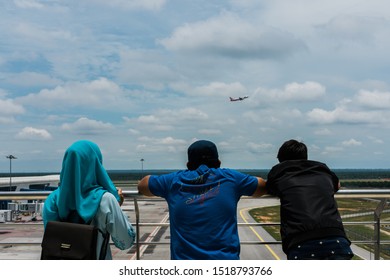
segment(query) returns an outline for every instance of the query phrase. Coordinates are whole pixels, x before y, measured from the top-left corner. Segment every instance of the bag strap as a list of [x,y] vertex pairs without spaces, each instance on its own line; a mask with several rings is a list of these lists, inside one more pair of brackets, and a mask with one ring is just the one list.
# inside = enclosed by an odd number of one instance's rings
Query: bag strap
[[90,224],[92,221],[89,223],[83,220],[76,210],[71,210],[66,219],[61,220],[61,221],[74,223],[81,224]]
[[109,241],[110,237],[110,234],[107,232],[105,235],[99,228],[99,231],[103,236],[104,237],[101,248],[99,256],[99,260],[104,260],[106,255]]

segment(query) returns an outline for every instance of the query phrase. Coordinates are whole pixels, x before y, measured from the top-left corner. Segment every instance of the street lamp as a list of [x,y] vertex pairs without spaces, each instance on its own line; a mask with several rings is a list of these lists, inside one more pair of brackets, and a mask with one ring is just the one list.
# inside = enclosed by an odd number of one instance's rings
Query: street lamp
[[143,167],[144,159],[142,158],[140,159],[141,163],[141,180],[143,177]]
[[8,158],[10,162],[10,178],[9,191],[11,191],[12,187],[12,159],[16,159],[18,158],[12,155],[9,155],[5,157]]

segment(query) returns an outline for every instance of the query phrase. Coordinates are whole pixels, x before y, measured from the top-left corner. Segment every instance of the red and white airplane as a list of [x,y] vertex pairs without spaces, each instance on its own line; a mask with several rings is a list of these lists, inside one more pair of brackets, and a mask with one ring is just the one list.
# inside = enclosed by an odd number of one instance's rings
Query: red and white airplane
[[234,98],[230,97],[230,101],[232,102],[235,101],[242,101],[250,96],[245,96],[243,97]]

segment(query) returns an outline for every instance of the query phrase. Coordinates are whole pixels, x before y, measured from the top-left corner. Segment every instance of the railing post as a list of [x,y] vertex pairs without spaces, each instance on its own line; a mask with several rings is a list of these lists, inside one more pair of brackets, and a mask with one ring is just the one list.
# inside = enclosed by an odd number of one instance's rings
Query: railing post
[[136,215],[136,254],[137,260],[140,260],[140,251],[139,238],[140,234],[139,228],[140,230],[139,221],[139,211],[138,202],[136,197],[134,197],[135,217]]
[[375,260],[379,260],[380,258],[380,247],[381,243],[380,228],[380,217],[386,205],[387,199],[381,199],[380,202],[374,212],[374,223],[375,221],[374,228],[374,235],[376,243],[375,241],[374,245],[374,258]]

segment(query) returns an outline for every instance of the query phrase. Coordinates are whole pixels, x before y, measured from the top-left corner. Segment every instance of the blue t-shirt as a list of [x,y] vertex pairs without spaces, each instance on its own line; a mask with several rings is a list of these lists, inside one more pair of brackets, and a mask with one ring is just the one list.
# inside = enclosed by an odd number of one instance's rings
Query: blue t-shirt
[[255,192],[258,182],[256,177],[241,173],[237,171],[223,168],[211,169],[202,164],[196,171],[185,170],[158,176],[149,176],[149,189],[155,195],[165,198],[169,206],[171,242],[171,259],[195,259],[199,260],[212,259],[216,260],[231,259],[239,259],[240,247],[237,224],[237,203],[242,195],[251,196]]

